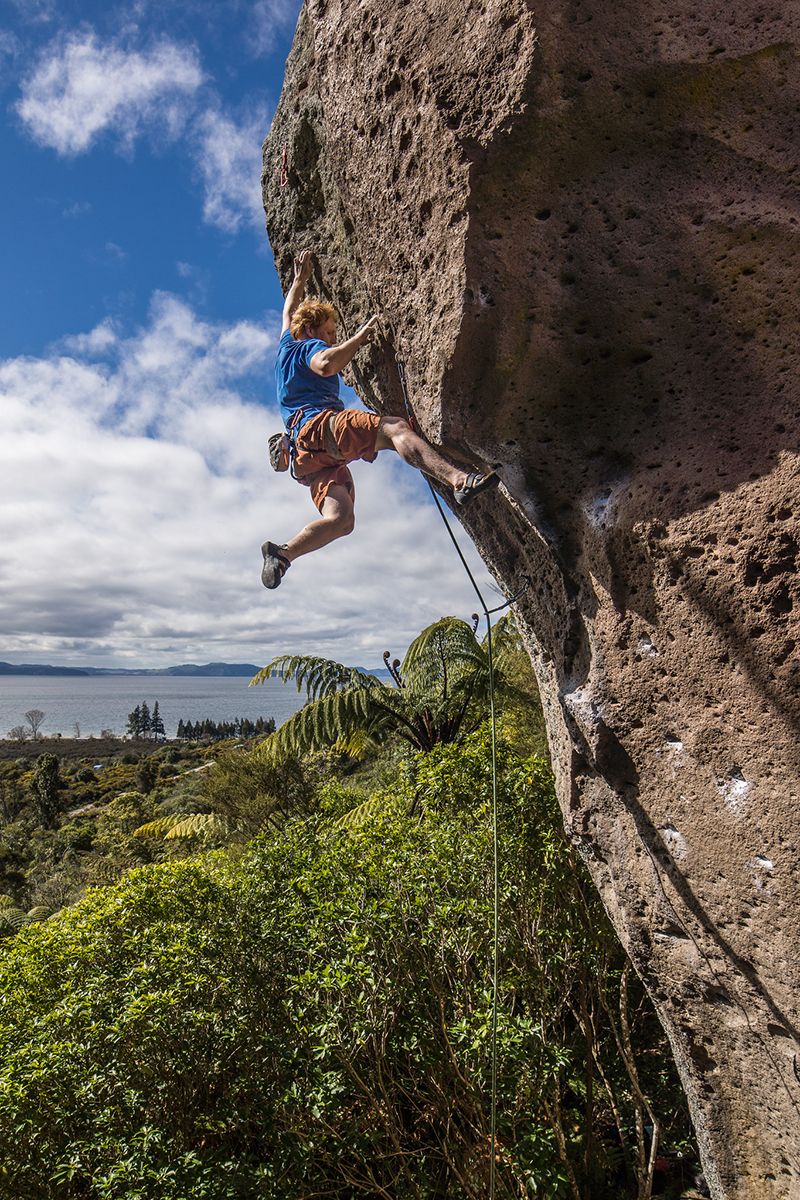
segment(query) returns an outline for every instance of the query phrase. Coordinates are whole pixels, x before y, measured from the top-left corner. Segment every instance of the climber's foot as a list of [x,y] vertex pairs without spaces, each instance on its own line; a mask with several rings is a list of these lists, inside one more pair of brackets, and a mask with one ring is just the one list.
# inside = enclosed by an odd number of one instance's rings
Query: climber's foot
[[481,492],[497,486],[501,480],[494,470],[485,474],[474,472],[467,475],[465,481],[461,487],[454,490],[454,498],[456,503],[463,506],[468,503]]
[[289,559],[282,552],[283,548],[268,541],[262,545],[263,565],[261,576],[263,585],[270,590],[278,587],[286,571],[291,564]]

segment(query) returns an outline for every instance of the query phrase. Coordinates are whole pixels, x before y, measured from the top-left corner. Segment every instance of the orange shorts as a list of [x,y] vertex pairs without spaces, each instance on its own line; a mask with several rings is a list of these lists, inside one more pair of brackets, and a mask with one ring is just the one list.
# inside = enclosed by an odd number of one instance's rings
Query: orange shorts
[[296,438],[295,474],[299,481],[310,487],[313,502],[320,512],[332,484],[344,486],[353,498],[355,493],[352,476],[346,464],[360,459],[371,463],[377,456],[375,445],[381,418],[375,414],[354,409],[346,409],[338,412],[324,411],[303,425]]

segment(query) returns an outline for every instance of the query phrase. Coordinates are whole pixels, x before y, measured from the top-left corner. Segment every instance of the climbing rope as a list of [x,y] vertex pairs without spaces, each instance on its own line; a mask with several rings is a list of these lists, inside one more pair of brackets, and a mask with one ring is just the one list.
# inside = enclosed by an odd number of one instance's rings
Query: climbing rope
[[489,1199],[495,1199],[496,1154],[497,1064],[498,980],[499,944],[499,860],[497,782],[496,718],[494,690],[494,673],[491,612],[488,608],[467,561],[456,539],[440,498],[430,482],[426,480],[448,534],[462,563],[484,613],[487,630],[487,652],[489,684],[491,744],[492,792],[491,826],[493,859],[493,935],[492,958],[492,1007],[490,1044],[491,1066],[490,1137],[490,1166]]
[[[527,577],[520,588],[507,602],[489,609],[464,554],[456,538],[439,496],[426,475],[426,481],[444,525],[482,608],[487,628],[487,655],[489,679],[492,793],[491,820],[493,863],[493,931],[492,954],[492,1005],[490,1039],[491,1082],[490,1105],[490,1145],[489,1200],[494,1200],[496,1185],[497,1052],[499,935],[499,862],[496,718],[491,615],[510,606],[529,585]],[[409,398],[404,361],[395,351],[395,358],[406,414],[412,428],[417,433],[418,427]]]

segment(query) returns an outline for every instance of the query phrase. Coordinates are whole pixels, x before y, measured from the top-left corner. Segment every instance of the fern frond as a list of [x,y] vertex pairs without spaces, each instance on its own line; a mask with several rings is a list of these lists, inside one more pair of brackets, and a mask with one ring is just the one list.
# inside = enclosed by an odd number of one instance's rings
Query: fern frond
[[133,836],[144,839],[165,837],[171,829],[183,819],[182,815],[176,814],[159,817],[141,826],[133,831]]
[[7,909],[12,909],[17,907],[16,902],[10,895],[2,894],[0,897],[0,910]]
[[459,618],[450,616],[441,618],[424,629],[409,646],[402,664],[401,671],[403,675],[414,668],[421,659],[427,660],[432,654],[439,658],[443,647],[452,655],[473,658],[476,654],[480,657],[480,647],[471,626]]
[[353,759],[360,761],[364,759],[370,751],[376,749],[379,743],[377,738],[364,729],[359,728],[353,731],[348,737],[339,739],[333,748],[337,753],[344,754]]
[[284,682],[295,680],[298,692],[305,690],[310,700],[318,700],[338,691],[382,685],[377,677],[368,673],[331,660],[313,656],[293,655],[281,655],[274,659],[250,680],[250,686],[261,684],[271,677],[278,677]]
[[434,623],[421,632],[408,648],[401,669],[404,678],[420,682],[449,675],[453,678],[484,667],[485,656],[471,626],[458,618],[446,617]]
[[435,709],[443,704],[449,706],[458,691],[467,680],[473,689],[476,681],[485,675],[487,670],[486,656],[470,625],[454,617],[445,617],[426,628],[409,646],[402,668],[407,690],[420,701]]
[[380,732],[385,719],[379,708],[394,692],[376,680],[374,686],[358,687],[345,691],[336,691],[308,703],[285,722],[259,746],[256,752],[272,761],[301,756],[309,751],[332,747],[342,740],[347,741],[360,730],[366,729],[372,737]]
[[[492,628],[492,646],[495,665],[498,669],[502,669],[503,663],[509,660],[513,660],[520,654],[525,652],[521,637],[511,613],[505,613]],[[484,652],[487,648],[487,639],[485,635],[481,644]]]
[[34,923],[43,921],[49,918],[52,914],[52,910],[47,905],[37,905],[27,912],[27,917],[29,922]]
[[382,808],[386,799],[378,793],[373,795],[344,814],[334,823],[334,828],[353,829],[359,827]]
[[25,912],[15,907],[11,908],[5,906],[0,913],[0,935],[16,932],[28,923],[28,917]]
[[171,840],[191,837],[200,835],[205,836],[223,836],[230,831],[230,822],[218,814],[214,813],[186,814],[176,822],[166,835],[165,840]]

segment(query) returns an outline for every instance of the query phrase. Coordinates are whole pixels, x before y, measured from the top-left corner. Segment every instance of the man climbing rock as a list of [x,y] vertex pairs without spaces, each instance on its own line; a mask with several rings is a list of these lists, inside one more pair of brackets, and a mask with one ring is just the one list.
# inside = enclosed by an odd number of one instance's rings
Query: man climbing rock
[[450,465],[398,416],[383,416],[345,407],[339,395],[339,374],[377,331],[378,319],[373,316],[352,338],[336,343],[336,314],[331,305],[316,299],[302,299],[312,271],[313,255],[305,250],[295,261],[294,279],[284,302],[282,332],[275,368],[278,398],[292,448],[291,456],[294,478],[308,486],[320,516],[285,544],[263,543],[263,586],[276,589],[292,561],[352,532],[354,525],[354,483],[347,464],[360,458],[371,463],[382,450],[395,450],[407,463],[453,489],[455,501],[461,505],[499,481],[494,473],[465,472]]

